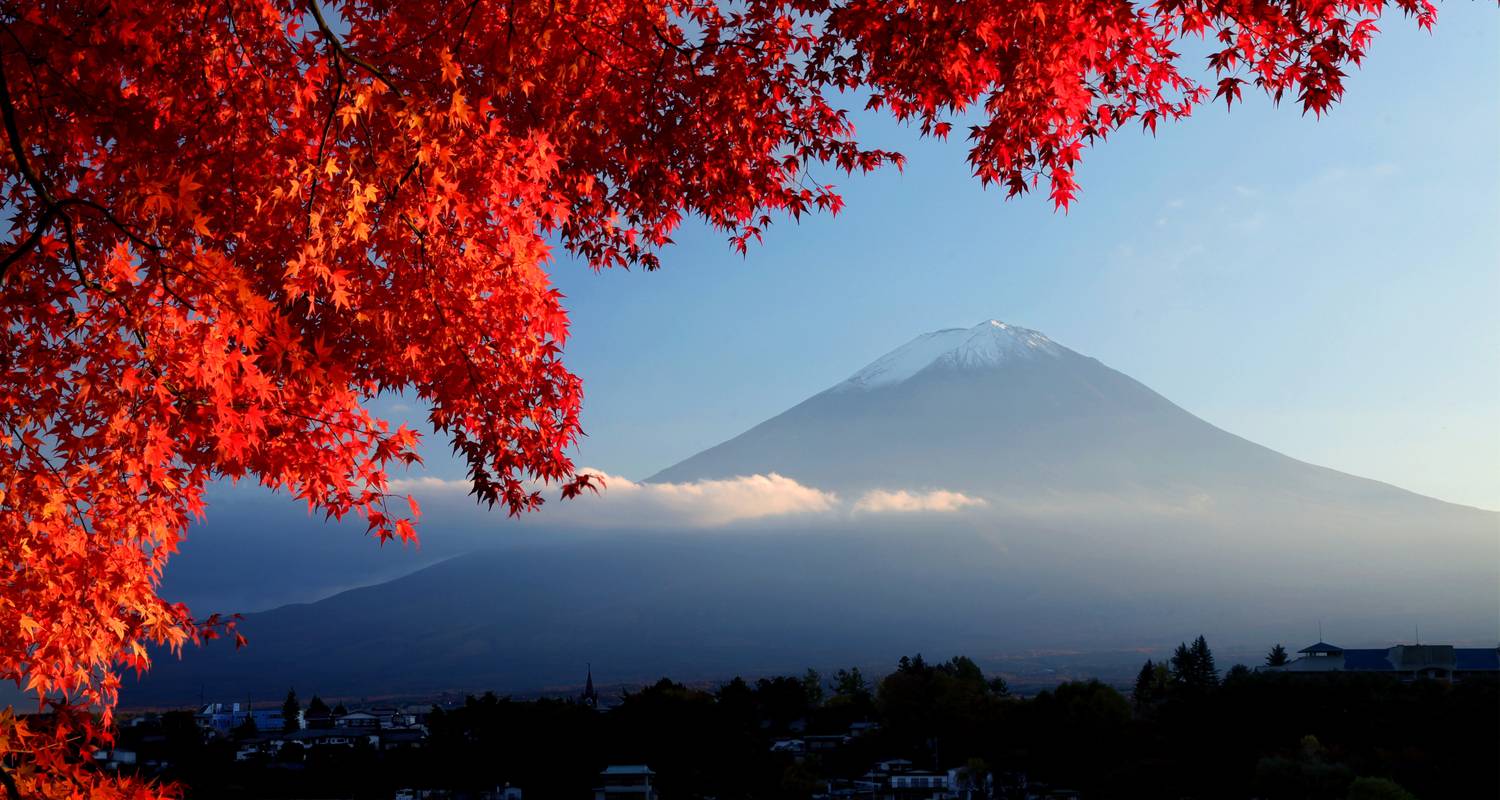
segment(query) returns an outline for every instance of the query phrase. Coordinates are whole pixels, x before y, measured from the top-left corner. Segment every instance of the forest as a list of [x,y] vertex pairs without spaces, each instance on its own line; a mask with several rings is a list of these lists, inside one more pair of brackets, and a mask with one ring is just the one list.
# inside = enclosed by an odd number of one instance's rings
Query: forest
[[[474,797],[505,784],[521,788],[526,798],[589,797],[602,769],[611,764],[649,764],[662,798],[812,798],[864,775],[878,762],[905,758],[917,769],[942,772],[957,767],[974,777],[975,797],[1022,797],[1018,787],[1068,789],[1086,798],[1127,796],[1353,800],[1499,796],[1500,684],[1491,679],[1403,682],[1388,676],[1345,674],[1314,676],[1255,671],[1238,664],[1221,675],[1202,637],[1161,664],[1147,661],[1135,686],[1125,692],[1097,681],[1073,681],[1023,697],[963,655],[936,663],[918,655],[901,659],[892,672],[872,682],[857,669],[689,686],[666,679],[593,706],[570,698],[516,699],[489,693],[429,711],[424,721],[429,737],[418,747],[382,751],[372,747],[292,749],[271,758],[235,761],[236,742],[254,731],[205,738],[188,711],[166,713],[147,725],[126,726],[122,744],[152,749],[171,766],[157,778],[181,782],[190,797],[391,797],[400,788],[437,789],[452,797]],[[819,737],[833,746],[803,753],[772,748],[776,743]]]

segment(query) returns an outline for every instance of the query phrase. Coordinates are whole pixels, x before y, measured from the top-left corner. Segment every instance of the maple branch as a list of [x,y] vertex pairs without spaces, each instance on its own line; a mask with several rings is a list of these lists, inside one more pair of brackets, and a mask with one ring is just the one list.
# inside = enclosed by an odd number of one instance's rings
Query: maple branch
[[56,216],[56,208],[49,208],[27,238],[21,243],[9,254],[0,260],[0,282],[2,284],[11,266],[32,251],[36,247],[45,231],[50,227]]
[[[32,166],[27,155],[27,148],[21,136],[14,103],[4,68],[4,58],[0,55],[0,117],[3,121],[11,153],[24,180],[45,206],[44,212],[29,236],[0,261],[0,285],[4,282],[12,266],[37,248],[44,233],[60,218],[63,222],[69,256],[75,275],[81,284],[90,289],[99,290],[98,284],[88,279],[83,267],[72,216],[64,209],[69,206],[81,206],[95,211],[133,243],[152,252],[159,253],[166,249],[163,245],[152,243],[130,229],[108,208],[91,200],[75,197],[59,199],[53,195],[40,175]],[[15,36],[7,26],[6,30],[14,40]]]
[[48,208],[30,235],[10,254],[0,261],[0,283],[8,275],[10,267],[37,247],[43,234],[59,216],[64,216],[45,184],[31,166],[26,153],[26,148],[20,134],[15,107],[9,91],[8,79],[5,73],[3,51],[0,51],[0,112],[6,132],[11,152],[21,176]]
[[716,52],[721,48],[728,47],[739,47],[750,53],[754,53],[755,49],[752,45],[735,38],[713,42],[703,41],[696,45],[680,44],[671,40],[662,29],[656,23],[651,6],[648,2],[645,7],[648,17],[648,24],[658,40],[667,48],[684,55],[690,55],[695,53]]
[[[4,69],[4,59],[0,56],[0,111],[12,155],[23,178],[46,207],[31,234],[0,262],[0,282],[4,281],[11,267],[37,247],[43,234],[59,218],[63,221],[69,255],[76,276],[84,286],[94,289],[100,288],[84,275],[72,218],[63,208],[69,205],[80,205],[96,210],[134,242],[155,251],[163,250],[161,246],[151,244],[133,233],[104,206],[81,198],[57,199],[30,163],[16,117],[16,111]],[[7,29],[13,39],[15,35]]]
[[129,240],[136,245],[156,253],[166,250],[164,245],[148,241],[132,230],[114,215],[110,209],[94,201],[77,197],[69,197],[57,202],[57,206],[61,207],[73,205],[82,206],[98,213]]
[[478,5],[478,0],[471,0],[466,16],[459,30],[458,40],[458,44],[455,50],[455,57],[461,57],[463,50],[467,44],[468,34],[468,30]]
[[403,93],[384,72],[361,58],[349,52],[333,32],[323,16],[319,7],[317,0],[309,0],[308,5],[320,31],[328,42],[335,54],[368,71],[399,96],[403,96]]
[[19,791],[18,787],[13,778],[4,768],[3,763],[0,763],[0,785],[4,785],[8,800],[22,800],[22,796]]
[[[47,469],[58,482],[59,487],[67,488],[68,480],[63,474],[40,449],[26,440],[22,432],[18,432],[8,419],[4,424],[6,431],[29,452],[34,460]],[[90,529],[85,514],[79,507],[76,500],[69,499],[66,504],[76,517],[81,530],[87,533]]]
[[307,205],[306,235],[310,235],[313,215],[322,174],[328,136],[342,100],[344,85],[344,72],[335,57],[335,81],[334,94],[319,142],[312,184]]
[[37,195],[50,205],[54,205],[55,201],[37,173],[32,168],[27,157],[25,146],[21,138],[16,118],[16,110],[10,94],[7,77],[4,68],[4,59],[0,57],[0,110],[12,153],[21,174]]

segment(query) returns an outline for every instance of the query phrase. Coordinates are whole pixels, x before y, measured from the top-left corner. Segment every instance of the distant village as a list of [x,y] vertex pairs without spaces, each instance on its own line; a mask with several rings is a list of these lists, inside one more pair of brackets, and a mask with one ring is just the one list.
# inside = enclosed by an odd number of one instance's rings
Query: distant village
[[[432,704],[380,705],[350,708],[340,705],[329,708],[316,701],[310,708],[300,708],[290,723],[282,708],[253,708],[251,703],[208,703],[192,716],[204,736],[235,741],[234,761],[245,763],[285,763],[289,754],[329,748],[347,749],[364,748],[376,752],[420,748],[428,743],[426,723]],[[981,797],[1021,800],[1076,800],[1080,793],[1033,783],[1022,773],[996,775],[961,766],[941,771],[924,770],[908,759],[894,758],[874,762],[869,771],[855,779],[829,781],[825,790],[812,797],[882,800],[976,800]],[[805,734],[805,721],[797,720],[788,727],[795,736],[775,739],[768,750],[796,761],[846,748],[856,739],[878,731],[878,723],[866,721],[851,723],[843,733]],[[99,751],[95,757],[101,767],[111,770],[126,768],[156,772],[168,765],[149,757],[153,737],[149,730],[160,723],[160,715],[142,714],[126,721],[121,740],[136,742],[137,750],[115,749]],[[653,781],[657,774],[648,765],[610,765],[599,773],[593,800],[659,800]],[[522,788],[504,785],[470,794],[435,788],[404,788],[394,791],[393,800],[433,800],[452,798],[479,800],[523,800]],[[577,702],[603,714],[612,704],[602,704],[589,675],[587,687]]]
[[[614,697],[601,697],[588,670],[583,691],[575,697],[520,702],[488,695],[455,703],[329,705],[315,696],[304,706],[292,691],[280,705],[211,701],[190,712],[141,713],[124,719],[114,748],[95,753],[98,768],[195,783],[224,778],[281,787],[297,785],[303,776],[322,775],[330,796],[387,800],[509,800],[591,796],[596,800],[782,796],[824,800],[1070,800],[1109,795],[1036,751],[1023,731],[1045,738],[1052,729],[1088,760],[1090,735],[1126,737],[1131,727],[1152,731],[1186,712],[1215,708],[1236,691],[1275,698],[1366,693],[1374,704],[1390,702],[1386,693],[1476,685],[1491,698],[1500,670],[1500,649],[1405,644],[1383,649],[1345,649],[1320,641],[1291,656],[1279,645],[1254,669],[1236,665],[1221,678],[1202,637],[1159,665],[1148,661],[1136,686],[1127,694],[1095,682],[1064,683],[1029,700],[1011,695],[1003,680],[983,676],[973,662],[962,657],[939,663],[903,658],[894,673],[869,686],[857,670],[842,670],[829,681],[810,670],[806,676],[731,682],[709,692],[667,681]],[[1256,768],[1330,758],[1306,726],[1294,754],[1261,756]],[[723,786],[725,763],[734,763],[757,788],[738,794],[703,787]],[[571,774],[540,769],[510,753],[518,748],[570,766]],[[339,788],[338,775],[358,774],[375,784]],[[452,763],[464,765],[465,780],[443,784]],[[282,796],[272,789],[242,789],[238,796]],[[611,752],[656,758],[606,760]],[[714,737],[734,742],[729,755]],[[1350,782],[1362,768],[1349,764]]]

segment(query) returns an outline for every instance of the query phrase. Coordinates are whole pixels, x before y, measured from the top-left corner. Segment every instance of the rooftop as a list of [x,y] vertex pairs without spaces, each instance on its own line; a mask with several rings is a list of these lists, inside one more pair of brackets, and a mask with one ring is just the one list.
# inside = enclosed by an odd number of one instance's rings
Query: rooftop
[[603,770],[602,775],[652,775],[654,774],[647,765],[612,765]]

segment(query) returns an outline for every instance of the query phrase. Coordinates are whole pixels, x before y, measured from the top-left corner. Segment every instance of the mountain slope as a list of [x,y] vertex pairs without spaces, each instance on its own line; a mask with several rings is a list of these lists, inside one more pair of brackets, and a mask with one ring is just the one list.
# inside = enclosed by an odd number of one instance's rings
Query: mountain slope
[[952,329],[924,335],[860,370],[854,376],[735,437],[653,475],[648,481],[678,482],[776,472],[812,486],[842,491],[935,487],[1002,496],[1054,496],[1080,493],[1184,499],[1197,497],[1274,499],[1289,502],[1425,505],[1439,503],[1387,485],[1300,462],[1211,426],[1129,377],[1031,331],[991,320],[969,329]]

